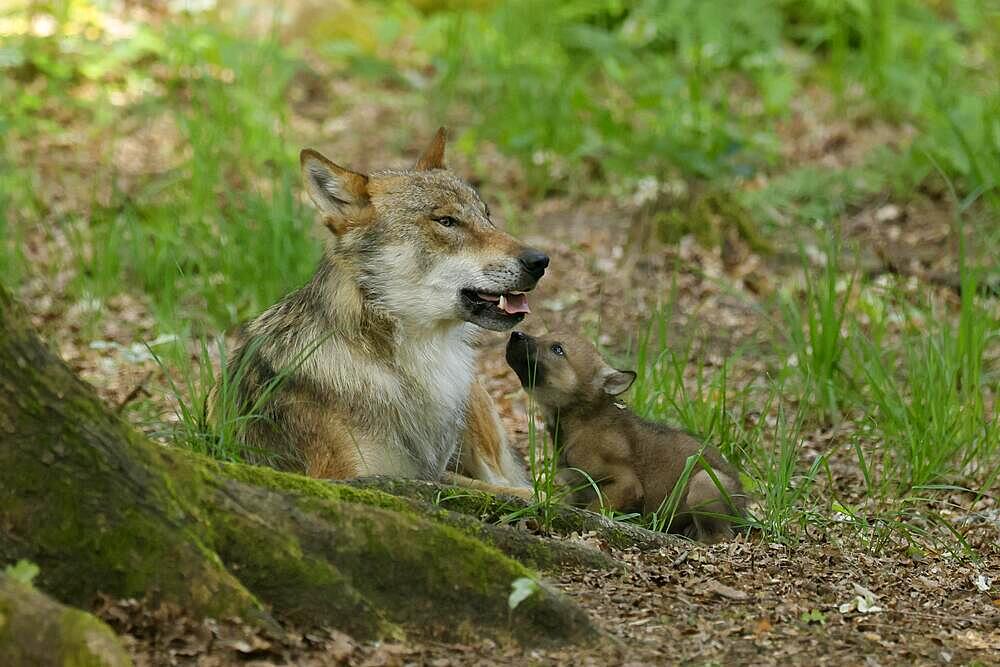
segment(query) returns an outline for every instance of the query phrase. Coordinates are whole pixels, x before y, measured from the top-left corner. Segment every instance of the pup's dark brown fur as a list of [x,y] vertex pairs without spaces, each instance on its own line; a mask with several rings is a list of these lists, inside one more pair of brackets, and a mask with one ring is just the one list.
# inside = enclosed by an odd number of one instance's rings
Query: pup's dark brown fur
[[[534,397],[544,413],[548,429],[561,449],[559,481],[572,489],[571,502],[598,510],[603,505],[618,511],[650,514],[660,509],[683,474],[687,458],[700,453],[712,469],[720,484],[699,464],[693,469],[678,505],[671,529],[709,543],[732,537],[732,523],[724,517],[741,516],[745,502],[737,471],[715,450],[686,433],[641,419],[613,398],[630,388],[636,373],[611,368],[588,341],[572,334],[556,333],[537,338],[515,331],[507,344],[506,358],[527,391]],[[603,499],[598,498],[591,485],[575,469],[585,472],[598,486]]]

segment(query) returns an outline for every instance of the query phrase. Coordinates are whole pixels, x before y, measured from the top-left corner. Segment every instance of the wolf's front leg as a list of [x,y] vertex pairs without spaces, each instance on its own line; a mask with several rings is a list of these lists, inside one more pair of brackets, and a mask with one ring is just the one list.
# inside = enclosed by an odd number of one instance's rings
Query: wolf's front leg
[[472,385],[458,456],[458,478],[470,479],[501,490],[497,491],[527,498],[533,498],[533,490],[523,465],[518,459],[508,442],[491,398],[477,379]]

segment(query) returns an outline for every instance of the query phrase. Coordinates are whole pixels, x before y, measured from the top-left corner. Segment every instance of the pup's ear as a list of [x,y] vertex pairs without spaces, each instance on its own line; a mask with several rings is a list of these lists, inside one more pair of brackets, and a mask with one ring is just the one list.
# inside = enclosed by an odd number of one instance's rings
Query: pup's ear
[[636,373],[632,371],[620,371],[607,366],[602,373],[602,388],[604,392],[611,396],[616,396],[628,390],[636,378]]
[[445,147],[447,139],[447,131],[445,127],[440,127],[429,145],[424,151],[415,164],[414,169],[420,171],[427,170],[440,169],[444,169],[444,161]]
[[369,201],[367,176],[354,172],[335,164],[313,149],[303,149],[300,154],[300,160],[302,176],[310,197],[319,210],[324,214],[324,223],[336,234],[340,234],[351,220],[356,220],[368,205]]

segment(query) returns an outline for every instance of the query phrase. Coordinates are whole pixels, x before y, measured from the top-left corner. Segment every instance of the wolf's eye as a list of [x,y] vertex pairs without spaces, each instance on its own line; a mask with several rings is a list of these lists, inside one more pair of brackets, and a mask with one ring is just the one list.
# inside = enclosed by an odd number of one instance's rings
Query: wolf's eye
[[449,216],[442,216],[440,217],[433,218],[436,222],[445,227],[454,227],[459,225],[459,221],[453,217]]
[[565,356],[565,352],[563,348],[560,344],[557,343],[552,345],[550,349],[555,355],[560,356]]

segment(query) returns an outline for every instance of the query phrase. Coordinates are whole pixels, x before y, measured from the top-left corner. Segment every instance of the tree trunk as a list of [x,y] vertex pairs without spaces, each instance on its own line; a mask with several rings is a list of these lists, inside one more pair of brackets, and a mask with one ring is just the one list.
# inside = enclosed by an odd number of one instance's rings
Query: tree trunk
[[[65,603],[88,606],[98,591],[121,597],[152,597],[175,602],[195,616],[237,616],[272,628],[282,623],[339,628],[360,639],[414,634],[457,640],[482,635],[531,643],[578,641],[595,638],[596,632],[580,609],[544,585],[512,611],[506,602],[514,580],[535,575],[481,540],[490,531],[470,531],[454,520],[450,526],[421,515],[411,503],[376,490],[336,485],[267,469],[220,463],[182,450],[153,444],[110,413],[89,388],[43,346],[10,296],[0,287],[0,563],[26,557],[41,567],[38,586]],[[511,551],[525,550],[523,541]]]

